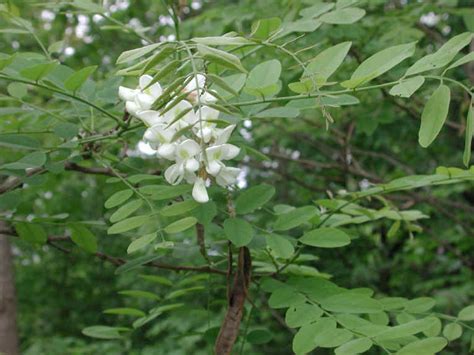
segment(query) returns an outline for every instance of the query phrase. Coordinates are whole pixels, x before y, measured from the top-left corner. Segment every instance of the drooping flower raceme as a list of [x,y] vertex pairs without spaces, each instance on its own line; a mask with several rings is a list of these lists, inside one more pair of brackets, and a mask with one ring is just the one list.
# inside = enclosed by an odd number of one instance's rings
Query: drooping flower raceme
[[157,156],[174,162],[165,170],[164,177],[171,184],[178,184],[184,181],[193,185],[192,196],[197,201],[205,204],[209,199],[206,186],[213,180],[222,187],[226,187],[235,183],[240,172],[239,168],[225,166],[224,161],[231,160],[239,154],[240,148],[227,142],[236,126],[232,124],[222,128],[217,128],[218,111],[208,105],[216,101],[215,95],[205,88],[206,78],[201,73],[191,78],[183,90],[186,94],[184,99],[172,107],[166,106],[163,114],[153,108],[154,102],[162,95],[163,91],[159,83],[152,83],[153,78],[148,75],[144,75],[139,78],[139,86],[135,89],[119,86],[119,98],[125,102],[125,107],[128,113],[142,121],[147,127],[143,139],[153,148],[157,150]]

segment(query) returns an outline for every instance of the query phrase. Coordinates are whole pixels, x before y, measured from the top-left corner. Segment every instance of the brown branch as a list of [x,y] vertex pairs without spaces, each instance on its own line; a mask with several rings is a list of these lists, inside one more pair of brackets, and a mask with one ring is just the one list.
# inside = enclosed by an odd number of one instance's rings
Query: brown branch
[[227,355],[231,354],[232,349],[238,336],[241,321],[243,314],[244,304],[247,296],[251,275],[251,258],[249,250],[245,247],[241,247],[239,251],[239,256],[237,269],[234,278],[234,282],[229,301],[228,309],[218,335],[215,346],[215,355]]
[[210,266],[211,262],[207,253],[205,243],[205,230],[203,225],[199,223],[197,223],[195,227],[196,227],[196,237],[200,252],[203,257],[207,262]]
[[[189,266],[175,265],[158,262],[150,262],[142,265],[166,270],[179,271],[190,271],[204,273],[209,273],[222,275],[226,275],[226,271],[221,270],[213,268],[209,266]],[[46,242],[49,245],[65,254],[69,254],[72,252],[70,250],[63,247],[56,243],[58,241],[70,240],[69,236],[49,236]],[[97,252],[92,254],[102,260],[109,262],[117,266],[125,264],[127,260],[122,258],[109,255],[102,252]],[[9,228],[7,229],[1,229],[1,234],[18,237],[16,231]]]

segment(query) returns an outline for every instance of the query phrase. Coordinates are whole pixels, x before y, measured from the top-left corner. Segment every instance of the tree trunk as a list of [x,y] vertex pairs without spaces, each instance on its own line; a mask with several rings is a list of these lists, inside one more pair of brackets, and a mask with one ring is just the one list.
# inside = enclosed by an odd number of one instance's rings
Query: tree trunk
[[245,247],[241,247],[239,251],[239,257],[236,271],[234,277],[234,281],[232,289],[229,295],[228,308],[218,336],[215,345],[215,355],[230,355],[233,347],[238,336],[246,298],[251,276],[251,258],[249,250]]
[[17,329],[16,322],[16,300],[14,279],[12,257],[8,236],[0,234],[0,354],[15,355],[19,354]]

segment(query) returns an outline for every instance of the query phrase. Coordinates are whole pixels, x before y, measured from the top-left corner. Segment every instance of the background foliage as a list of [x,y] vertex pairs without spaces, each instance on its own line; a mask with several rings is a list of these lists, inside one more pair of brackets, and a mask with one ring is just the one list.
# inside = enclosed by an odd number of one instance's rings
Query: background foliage
[[[140,267],[128,272],[117,272],[118,258],[133,259],[126,251],[131,241],[152,231],[147,226],[126,234],[107,234],[113,209],[104,208],[105,201],[125,187],[117,174],[134,175],[148,173],[137,186],[165,185],[159,176],[166,164],[152,156],[139,143],[144,130],[140,124],[110,139],[94,139],[115,128],[116,123],[107,114],[77,100],[38,87],[13,84],[2,76],[0,94],[0,160],[3,179],[20,176],[22,187],[0,195],[1,218],[14,225],[21,238],[12,238],[15,256],[21,342],[23,354],[102,353],[208,354],[212,349],[226,306],[226,284],[223,275]],[[283,114],[257,114],[265,108],[254,105],[245,111],[233,141],[245,148],[238,160],[245,173],[238,183],[241,189],[267,184],[277,191],[266,208],[245,218],[252,224],[267,228],[290,206],[319,206],[331,211],[347,194],[408,175],[433,174],[438,166],[463,167],[464,135],[471,96],[455,83],[444,81],[452,89],[448,120],[434,143],[425,149],[418,144],[417,134],[426,101],[439,84],[437,80],[428,80],[409,100],[390,95],[388,86],[354,93],[343,102],[322,110],[312,101],[296,103],[297,117],[289,117],[291,101]],[[62,63],[46,75],[50,82],[62,86],[74,71],[93,66],[80,87],[69,91],[122,120],[123,106],[117,99],[118,85],[135,86],[135,77],[118,77],[116,61],[122,52],[145,45],[145,37],[155,42],[180,38],[219,36],[231,31],[248,36],[256,19],[278,17],[285,23],[294,23],[314,1],[253,0],[172,3],[140,1],[105,1],[96,7],[85,1],[65,2],[9,2],[2,6],[0,65],[16,75],[49,57]],[[287,271],[296,286],[301,276],[331,276],[331,281],[344,288],[371,288],[377,296],[430,297],[437,302],[433,311],[454,316],[474,298],[473,258],[474,198],[472,181],[395,192],[361,200],[347,215],[368,217],[368,222],[342,227],[352,243],[344,248],[308,248]],[[351,2],[368,13],[354,24],[324,24],[316,30],[292,34],[287,48],[306,63],[322,50],[346,41],[353,42],[347,57],[330,81],[346,81],[363,60],[388,47],[417,41],[415,56],[370,83],[375,85],[398,80],[412,63],[441,47],[450,38],[474,29],[472,4],[469,0],[407,1],[372,0]],[[293,336],[297,330],[285,323],[285,313],[273,292],[277,287],[268,279],[256,278],[249,291],[253,305],[247,302],[237,350],[243,353],[291,354]],[[206,242],[213,267],[225,271],[227,241],[226,232],[226,193],[218,189],[210,189],[214,202],[190,211],[206,228]],[[273,263],[284,266],[300,234],[282,227],[280,245],[268,245],[273,252],[265,251],[269,235],[256,228],[251,246],[255,274],[275,271]],[[292,56],[266,45],[253,53],[243,53],[245,68],[250,71],[261,63],[276,58],[282,63],[280,96],[296,95],[287,85],[298,81],[302,74]],[[195,240],[194,228],[174,236],[174,249],[159,260],[168,265],[202,266],[208,264]],[[130,327],[141,309],[155,309],[155,319],[120,339],[100,340],[82,335],[82,329],[98,324]],[[459,338],[451,328],[440,334],[450,340],[444,354],[467,354],[472,347],[472,321]],[[448,76],[469,88],[474,84],[473,63],[451,69]],[[416,317],[407,310],[392,315],[394,324],[410,322]],[[181,21],[177,30],[168,11],[174,6]],[[26,174],[24,168],[45,168],[48,173]],[[407,214],[402,218],[388,218],[381,210]],[[60,237],[73,235],[79,233],[77,245]],[[158,197],[152,202],[161,208],[169,202]],[[368,316],[374,324],[385,325],[385,320]],[[208,69],[221,75],[223,68],[210,65]],[[108,327],[102,337],[116,338]],[[38,70],[50,70],[44,66],[29,74],[32,81]],[[138,294],[122,291],[131,289],[150,292]],[[164,304],[175,305],[169,310],[156,308]],[[241,101],[256,99],[245,92]],[[150,254],[164,254],[167,249],[159,248]],[[318,349],[317,354],[332,353],[330,349]],[[456,318],[441,318],[446,326]],[[456,59],[470,51],[466,47]],[[171,83],[173,74],[163,81]],[[374,347],[372,353],[383,351]]]

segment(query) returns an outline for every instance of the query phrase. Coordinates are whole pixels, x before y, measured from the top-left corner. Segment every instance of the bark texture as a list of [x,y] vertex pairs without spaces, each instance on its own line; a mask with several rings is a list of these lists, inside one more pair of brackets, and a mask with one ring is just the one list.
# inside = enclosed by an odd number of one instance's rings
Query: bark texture
[[215,344],[215,355],[227,355],[231,354],[232,349],[238,336],[243,310],[251,275],[251,257],[248,248],[242,247],[239,251],[239,255],[237,267],[234,277],[233,285],[230,293],[228,302],[229,302],[227,311]]
[[7,236],[0,234],[0,354],[15,355],[19,354],[16,318],[16,297],[14,279],[12,257],[9,240]]

